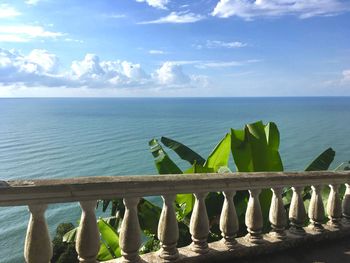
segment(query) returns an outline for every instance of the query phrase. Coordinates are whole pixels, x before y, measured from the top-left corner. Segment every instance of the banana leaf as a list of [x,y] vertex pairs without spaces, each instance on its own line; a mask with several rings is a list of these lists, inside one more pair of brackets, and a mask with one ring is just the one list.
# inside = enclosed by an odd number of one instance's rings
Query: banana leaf
[[97,258],[98,261],[105,261],[120,257],[121,255],[121,250],[119,246],[119,236],[112,226],[109,225],[105,220],[101,219],[100,218],[97,222],[99,231],[100,233],[100,249]]
[[187,146],[179,142],[166,137],[161,137],[161,142],[167,147],[175,151],[180,158],[187,161],[192,165],[196,163],[200,165],[204,165],[205,161],[205,159]]
[[329,148],[323,152],[310,163],[305,170],[306,171],[321,171],[328,170],[330,166],[333,161],[335,156],[335,151],[331,148]]
[[219,167],[228,167],[229,158],[230,156],[231,140],[231,136],[228,132],[223,139],[218,143],[207,159],[204,165],[205,168],[212,169],[216,172],[221,168]]
[[182,174],[182,172],[180,168],[173,162],[156,139],[149,140],[149,144],[151,152],[155,159],[155,164],[159,174]]

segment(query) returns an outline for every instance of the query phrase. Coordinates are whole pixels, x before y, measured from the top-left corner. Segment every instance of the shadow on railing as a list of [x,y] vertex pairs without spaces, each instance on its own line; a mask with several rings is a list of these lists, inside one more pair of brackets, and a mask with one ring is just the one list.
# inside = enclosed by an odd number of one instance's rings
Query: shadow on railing
[[[274,173],[265,173],[248,173],[183,175],[135,176],[92,177],[55,180],[9,181],[0,185],[0,206],[12,206],[27,205],[31,214],[25,243],[24,254],[27,263],[49,262],[52,256],[51,242],[44,214],[48,204],[79,201],[82,209],[81,219],[76,242],[76,248],[80,262],[96,262],[96,257],[99,250],[99,234],[96,222],[95,209],[97,200],[102,199],[124,198],[125,213],[120,232],[120,245],[122,252],[122,258],[116,260],[122,262],[197,262],[216,262],[242,256],[263,253],[298,245],[305,242],[336,238],[350,234],[350,184],[350,172],[326,172]],[[141,232],[138,219],[137,208],[140,197],[161,195],[163,199],[163,207],[158,228],[158,237],[161,243],[160,251],[139,256],[139,250],[141,243]],[[177,248],[178,228],[174,207],[175,196],[180,193],[194,193],[195,203],[190,222],[190,231],[192,238],[192,244],[184,248]],[[225,197],[220,219],[220,228],[223,240],[208,244],[209,224],[205,203],[207,192],[222,191]],[[237,190],[248,190],[250,195],[245,216],[245,222],[248,234],[244,237],[235,238],[239,228],[237,215],[233,198]],[[263,235],[263,218],[259,198],[260,191],[267,188],[273,190],[269,216],[272,231]],[[288,216],[283,204],[282,193],[283,187],[292,187],[293,193]],[[301,194],[304,186],[311,186],[312,194],[307,215]],[[329,184],[330,190],[326,210],[329,220],[324,225],[325,211],[320,191]],[[342,201],[338,191],[340,184],[346,184],[346,191]],[[308,215],[310,225],[303,227]]]

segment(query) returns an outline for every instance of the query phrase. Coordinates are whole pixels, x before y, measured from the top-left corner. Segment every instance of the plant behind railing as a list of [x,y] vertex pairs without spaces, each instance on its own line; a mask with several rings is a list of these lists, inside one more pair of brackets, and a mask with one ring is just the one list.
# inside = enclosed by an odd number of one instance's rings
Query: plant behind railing
[[[246,125],[243,130],[231,129],[217,145],[206,159],[187,146],[170,138],[162,137],[160,142],[156,139],[152,139],[149,144],[159,174],[225,173],[230,172],[229,163],[231,153],[237,172],[283,171],[283,166],[279,151],[280,138],[277,126],[272,122],[264,125],[261,121]],[[112,259],[120,256],[120,250],[118,241],[119,229],[124,213],[124,206],[121,199],[114,200],[101,200],[98,205],[104,213],[109,209],[111,217],[98,220],[98,226],[100,230],[101,238],[100,250],[97,259],[101,261]],[[157,237],[157,229],[161,208],[142,197],[137,209],[141,228],[145,236],[145,242],[140,252],[145,253],[157,250],[159,246],[159,241]],[[191,241],[189,230],[190,217],[195,201],[193,194],[178,194],[176,198],[176,211],[179,228],[179,247],[188,245]],[[206,199],[206,203],[210,225],[209,241],[215,241],[221,239],[219,225],[219,221],[223,199],[222,193],[209,193]],[[335,153],[330,147],[321,154],[307,167],[305,171],[327,170],[334,159]],[[244,226],[244,216],[249,196],[247,191],[238,191],[234,199],[239,220],[239,225]],[[272,193],[266,189],[260,194],[260,201],[264,219],[267,222]],[[188,162],[190,167],[182,171],[170,157],[160,143],[173,151],[182,159]],[[291,200],[291,190],[286,188],[283,195],[286,209],[288,208]],[[64,242],[74,242],[76,229],[73,229],[64,236]],[[310,198],[310,189],[306,188],[303,195],[305,200]],[[347,166],[342,165],[338,168],[346,169]],[[237,234],[244,235],[245,231]],[[239,228],[244,231],[244,227]],[[266,224],[265,228],[270,227]]]

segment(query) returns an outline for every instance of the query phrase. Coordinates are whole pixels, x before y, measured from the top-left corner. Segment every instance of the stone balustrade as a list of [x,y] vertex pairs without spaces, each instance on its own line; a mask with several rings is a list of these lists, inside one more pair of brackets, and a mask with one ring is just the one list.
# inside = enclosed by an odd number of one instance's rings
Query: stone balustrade
[[[350,172],[328,172],[242,173],[177,175],[93,177],[53,180],[33,180],[0,182],[0,206],[28,206],[30,214],[24,250],[24,258],[27,263],[48,263],[52,255],[52,248],[48,229],[44,214],[49,203],[80,202],[82,213],[77,235],[76,248],[80,262],[95,263],[99,247],[99,237],[95,212],[96,201],[102,199],[124,198],[125,212],[120,231],[120,244],[122,256],[117,262],[216,262],[251,253],[255,254],[300,244],[305,242],[350,235]],[[159,195],[163,200],[163,207],[159,221],[158,233],[161,246],[160,251],[139,256],[139,251],[141,244],[141,232],[136,208],[141,197]],[[194,193],[195,201],[189,227],[192,238],[192,244],[184,248],[177,248],[177,241],[179,236],[174,204],[175,198],[178,193]],[[207,244],[210,230],[205,201],[208,192],[220,192],[225,195],[219,225],[222,235],[222,241]],[[245,216],[245,222],[248,234],[244,237],[236,238],[239,227],[234,200],[235,193],[241,190],[249,190],[249,198]],[[259,197],[262,189],[271,189],[272,195],[269,217],[271,230],[264,234],[264,223]],[[283,189],[291,188],[292,196],[288,215],[284,206],[282,196]],[[302,195],[305,186],[311,186],[312,192],[307,214]],[[330,190],[326,209],[328,222],[326,216],[321,193],[327,186]],[[346,190],[344,196],[340,196],[339,187],[345,184]]]

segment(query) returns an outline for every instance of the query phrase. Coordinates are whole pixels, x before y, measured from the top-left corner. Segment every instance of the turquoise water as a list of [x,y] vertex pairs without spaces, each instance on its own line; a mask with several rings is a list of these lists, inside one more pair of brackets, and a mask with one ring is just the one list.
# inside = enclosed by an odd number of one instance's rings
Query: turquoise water
[[[284,162],[285,170],[301,170],[316,156],[331,145],[337,153],[334,165],[343,161],[350,160],[350,98],[229,98],[125,99],[0,99],[0,180],[39,178],[63,178],[81,176],[149,174],[156,173],[148,146],[149,139],[164,135],[185,143],[206,157],[215,145],[231,127],[240,128],[246,123],[259,120],[276,122],[281,132],[281,154]],[[7,257],[0,257],[0,262],[23,262],[22,255],[26,226],[29,217],[25,207],[0,208],[0,254]],[[48,222],[52,233],[59,222],[66,221],[76,222],[80,215],[78,204],[69,204],[51,205],[47,213]]]

